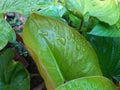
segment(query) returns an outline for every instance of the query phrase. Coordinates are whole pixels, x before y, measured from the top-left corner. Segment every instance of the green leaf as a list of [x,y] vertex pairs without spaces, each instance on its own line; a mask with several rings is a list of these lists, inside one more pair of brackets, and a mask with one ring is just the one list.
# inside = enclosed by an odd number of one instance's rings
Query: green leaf
[[14,42],[16,39],[15,33],[12,29],[11,26],[6,22],[8,21],[3,20],[5,19],[0,18],[0,50],[4,48],[8,42],[9,41],[10,42]]
[[34,13],[35,14],[30,15],[30,16],[26,22],[24,27],[23,34],[23,39],[26,46],[31,55],[36,63],[41,75],[43,77],[47,87],[47,89],[52,90],[56,88],[58,86],[69,80],[77,78],[86,76],[90,76],[101,75],[101,70],[100,70],[98,62],[97,57],[94,51],[90,45],[85,39],[85,38],[72,28],[65,24],[55,19],[48,17],[39,15]]
[[73,0],[75,1],[71,0],[64,0],[66,8],[74,14],[81,18],[82,16],[83,18],[83,15],[87,12],[86,5],[86,0]]
[[81,20],[77,17],[72,14],[69,14],[69,17],[72,23],[71,22],[72,26],[73,27],[74,27],[78,30],[79,29]]
[[96,24],[93,28],[88,34],[99,36],[110,37],[120,37],[120,18],[117,23],[111,26],[107,24],[103,23],[99,22],[101,23]]
[[98,24],[87,34],[90,34],[98,36],[112,37],[120,37],[120,29],[116,28],[115,26],[111,26],[107,25]]
[[118,20],[119,18],[119,11],[118,2],[115,0],[73,0],[75,1],[71,0],[65,0],[66,4],[66,7],[72,12],[79,17],[83,17],[86,13],[89,13],[90,16],[92,16],[96,17],[100,20],[105,22],[111,25],[115,24]]
[[39,4],[41,7],[41,9],[48,8],[50,6],[52,6],[58,4],[57,1],[58,0],[39,0]]
[[22,13],[20,14],[26,15],[30,14],[35,11],[41,8],[47,7],[52,3],[56,1],[54,0],[0,0],[0,13],[15,12]]
[[64,21],[62,17],[66,11],[66,8],[61,5],[53,5],[55,6],[50,6],[46,8],[39,11],[37,12],[40,14],[45,16],[49,16],[60,20]]
[[73,80],[66,83],[62,85],[55,89],[56,90],[116,90],[116,87],[111,81],[104,77],[100,76],[93,76],[89,77],[85,77]]
[[12,60],[14,56],[13,51],[10,49],[8,49],[0,53],[0,90],[29,90],[30,88],[30,80],[28,72],[26,71],[24,67],[21,63],[13,62]]
[[116,0],[88,0],[88,9],[90,10],[88,10],[91,16],[97,17],[98,19],[107,23],[111,25],[115,24],[118,20],[119,18],[120,13],[119,15],[119,9],[118,4]]
[[90,35],[89,38],[90,43],[91,43],[95,50],[98,56],[99,61],[101,69],[102,69],[103,75],[111,79],[111,80],[114,79],[117,81],[120,81],[120,38],[114,38],[102,37],[94,36]]

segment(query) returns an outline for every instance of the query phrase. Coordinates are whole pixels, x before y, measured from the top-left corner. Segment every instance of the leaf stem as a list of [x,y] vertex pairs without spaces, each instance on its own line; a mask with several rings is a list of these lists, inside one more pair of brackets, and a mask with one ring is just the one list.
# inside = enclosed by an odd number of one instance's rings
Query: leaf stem
[[84,19],[82,17],[81,21],[80,26],[78,30],[79,33],[81,33],[81,30],[83,25]]

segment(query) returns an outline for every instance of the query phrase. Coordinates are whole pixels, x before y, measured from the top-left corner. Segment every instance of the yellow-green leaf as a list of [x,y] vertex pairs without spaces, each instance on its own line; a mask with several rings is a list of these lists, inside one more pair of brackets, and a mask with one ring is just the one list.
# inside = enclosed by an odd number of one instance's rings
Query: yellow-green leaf
[[26,46],[31,55],[36,63],[41,75],[42,75],[43,79],[44,79],[48,90],[52,90],[56,88],[58,86],[70,80],[81,77],[90,76],[102,75],[99,67],[98,60],[96,54],[93,49],[90,45],[85,39],[85,38],[72,28],[65,24],[55,19],[44,16],[39,15],[34,13],[35,14],[30,15],[24,27],[23,34],[23,39]]

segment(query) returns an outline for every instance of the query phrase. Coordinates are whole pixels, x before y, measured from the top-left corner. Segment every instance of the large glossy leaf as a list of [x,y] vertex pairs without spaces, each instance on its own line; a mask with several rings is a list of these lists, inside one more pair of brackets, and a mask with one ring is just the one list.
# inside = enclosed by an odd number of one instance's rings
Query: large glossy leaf
[[60,86],[56,89],[54,90],[117,90],[116,86],[109,80],[107,78],[100,76],[94,76],[90,77],[86,77],[73,80],[66,83]]
[[12,42],[14,42],[16,40],[15,33],[12,29],[11,26],[6,22],[8,21],[3,20],[5,19],[0,18],[0,50],[5,47],[5,45],[9,42],[7,41]]
[[118,20],[119,18],[119,11],[118,4],[116,0],[73,0],[75,1],[71,0],[65,0],[66,6],[69,10],[79,17],[81,17],[82,14],[83,18],[85,14],[88,13],[92,16],[96,17],[100,20],[105,22],[111,25],[115,24]]
[[42,8],[47,7],[53,2],[56,0],[0,0],[0,13],[15,12],[17,12],[22,14],[27,15],[38,9]]
[[26,71],[24,67],[21,63],[13,62],[12,60],[14,56],[14,55],[11,49],[9,49],[5,50],[6,51],[0,53],[0,90],[29,90],[30,88],[30,80],[28,72]]
[[84,37],[79,34],[79,33],[72,28],[65,24],[55,19],[44,16],[39,15],[34,13],[35,14],[30,15],[24,27],[23,34],[23,39],[26,46],[31,55],[34,59],[41,74],[45,81],[46,85],[49,90],[53,90],[56,86],[58,86],[63,83],[72,79],[80,77],[89,76],[101,75],[101,73],[98,62],[97,57],[94,51],[87,41],[86,41]]
[[93,35],[89,36],[89,40],[94,48],[98,56],[100,64],[101,70],[102,68],[103,75],[111,79],[111,80],[114,79],[117,81],[120,81],[120,38],[112,38],[104,37],[92,36]]

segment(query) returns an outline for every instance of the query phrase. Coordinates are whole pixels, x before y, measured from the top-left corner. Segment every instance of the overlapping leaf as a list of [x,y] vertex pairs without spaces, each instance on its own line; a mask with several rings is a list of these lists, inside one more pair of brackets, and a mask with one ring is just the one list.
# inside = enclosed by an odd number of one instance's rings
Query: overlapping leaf
[[111,26],[107,24],[101,23],[95,25],[95,27],[93,27],[93,29],[88,33],[90,34],[98,36],[111,37],[120,37],[120,18],[117,23]]
[[62,85],[55,89],[56,90],[116,90],[116,87],[111,81],[104,77],[99,76],[96,76],[92,77],[86,77],[73,80],[66,83]]
[[54,89],[58,86],[65,82],[70,80],[73,79],[86,76],[90,76],[101,75],[101,70],[100,70],[98,62],[97,57],[94,51],[87,41],[76,31],[72,28],[65,24],[59,21],[52,18],[47,17],[39,15],[34,13],[28,19],[24,27],[23,34],[23,36],[24,42],[30,53],[34,59],[41,74],[45,81],[46,85],[49,90],[53,90]]
[[75,1],[71,0],[65,0],[66,6],[69,10],[79,17],[83,16],[84,18],[84,16],[87,12],[92,16],[96,17],[100,20],[105,22],[111,25],[115,24],[117,22],[119,18],[119,11],[118,4],[116,0],[73,0]]
[[15,62],[12,61],[12,60],[14,56],[14,55],[11,49],[9,49],[5,50],[6,51],[0,53],[0,90],[29,90],[30,88],[30,80],[28,72],[26,71],[22,64]]
[[66,8],[61,5],[56,5],[52,6],[52,5],[48,7],[37,12],[40,14],[45,16],[49,16],[60,20],[65,21],[62,17],[66,11]]
[[8,21],[3,20],[5,19],[0,18],[0,50],[5,47],[5,45],[9,42],[7,41],[12,42],[14,42],[16,38],[15,36],[15,32],[13,31],[11,27],[7,22]]
[[92,36],[93,35],[89,36],[89,40],[94,48],[98,56],[98,57],[100,64],[101,70],[102,68],[103,75],[111,79],[112,80],[120,81],[120,38],[112,38],[104,37]]

